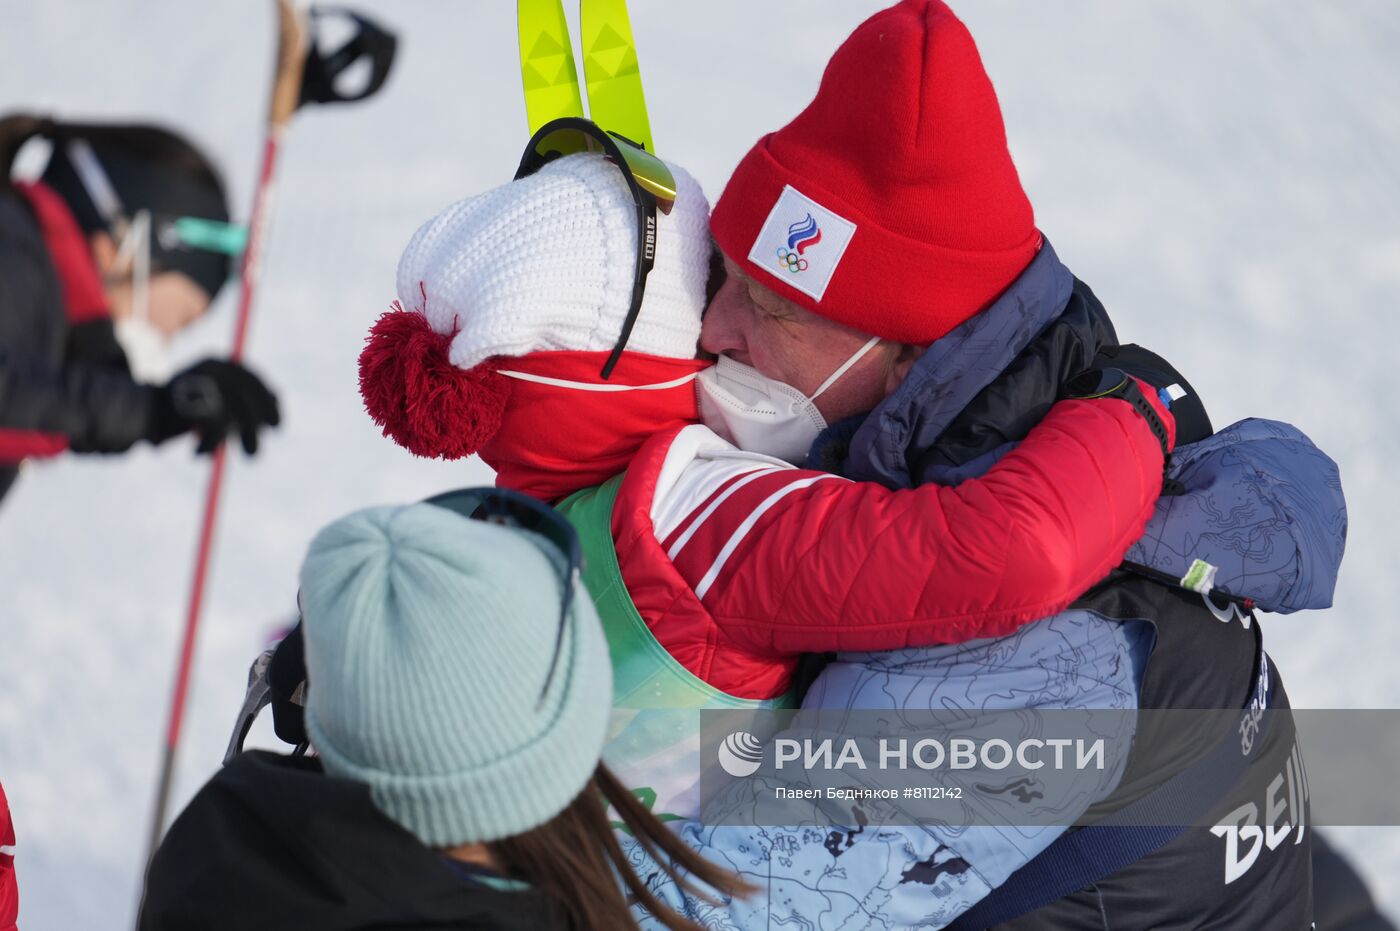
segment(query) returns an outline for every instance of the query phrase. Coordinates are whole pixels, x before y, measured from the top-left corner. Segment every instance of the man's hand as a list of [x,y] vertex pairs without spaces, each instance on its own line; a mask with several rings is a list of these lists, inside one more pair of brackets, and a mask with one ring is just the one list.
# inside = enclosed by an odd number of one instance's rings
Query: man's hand
[[215,450],[233,428],[237,430],[246,453],[253,455],[258,449],[258,430],[279,424],[280,420],[277,398],[256,375],[238,363],[215,359],[207,359],[178,374],[157,391],[156,411],[148,438],[154,443],[160,443],[192,429],[199,437],[198,453],[209,453]]

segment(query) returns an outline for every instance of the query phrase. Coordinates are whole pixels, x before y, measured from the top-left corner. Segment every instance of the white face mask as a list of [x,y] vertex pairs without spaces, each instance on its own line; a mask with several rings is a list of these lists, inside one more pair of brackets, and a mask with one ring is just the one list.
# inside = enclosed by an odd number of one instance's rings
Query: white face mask
[[138,382],[146,384],[161,384],[169,380],[174,368],[169,350],[169,343],[164,333],[147,318],[133,316],[113,322],[115,336],[125,355],[133,378]]
[[702,419],[711,430],[741,449],[775,457],[798,465],[804,460],[812,444],[827,424],[814,402],[881,340],[875,336],[833,372],[810,397],[790,385],[766,377],[751,367],[722,355],[716,364],[698,375],[697,386]]

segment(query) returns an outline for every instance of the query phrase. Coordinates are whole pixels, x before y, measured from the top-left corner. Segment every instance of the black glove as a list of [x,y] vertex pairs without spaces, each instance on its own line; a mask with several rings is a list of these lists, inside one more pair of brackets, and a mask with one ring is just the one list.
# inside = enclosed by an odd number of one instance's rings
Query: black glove
[[156,410],[148,437],[153,443],[160,443],[192,429],[200,437],[197,453],[209,453],[216,449],[232,429],[237,429],[245,452],[251,455],[258,450],[258,430],[280,423],[277,399],[256,375],[238,363],[208,358],[178,374],[157,391]]

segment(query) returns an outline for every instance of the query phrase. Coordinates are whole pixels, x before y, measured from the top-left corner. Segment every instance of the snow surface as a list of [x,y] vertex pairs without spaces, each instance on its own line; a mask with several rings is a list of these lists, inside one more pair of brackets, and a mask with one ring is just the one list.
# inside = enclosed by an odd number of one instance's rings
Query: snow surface
[[[953,3],[977,37],[1004,104],[1012,147],[1043,227],[1064,259],[1107,302],[1123,338],[1148,344],[1177,362],[1204,395],[1218,425],[1254,414],[1295,421],[1340,462],[1351,509],[1350,545],[1335,610],[1266,620],[1268,635],[1296,707],[1393,707],[1400,703],[1400,627],[1387,615],[1398,593],[1390,558],[1399,496],[1385,466],[1400,455],[1393,387],[1394,300],[1400,285],[1400,7],[1392,1],[1183,3],[961,1]],[[525,139],[511,2],[356,1],[402,31],[401,59],[386,92],[367,104],[302,112],[286,139],[274,231],[249,356],[282,393],[286,424],[258,459],[232,462],[177,788],[180,803],[217,767],[250,659],[292,608],[303,547],[318,527],[349,510],[490,479],[483,465],[418,462],[377,434],[356,397],[355,357],[370,321],[392,301],[396,258],[416,226],[451,201],[509,178]],[[0,770],[17,824],[24,928],[91,929],[125,927],[133,912],[207,465],[178,443],[112,460],[71,458],[29,469],[0,512]],[[0,0],[0,109],[45,108],[69,117],[149,115],[187,126],[223,160],[238,206],[250,201],[274,28],[267,0]],[[883,3],[709,0],[694,5],[635,0],[634,21],[660,151],[688,166],[714,198],[747,146],[794,115],[814,92],[826,58],[848,31]],[[1400,909],[1400,829],[1333,830],[1393,912]],[[229,343],[234,298],[230,292],[178,348],[190,360]]]

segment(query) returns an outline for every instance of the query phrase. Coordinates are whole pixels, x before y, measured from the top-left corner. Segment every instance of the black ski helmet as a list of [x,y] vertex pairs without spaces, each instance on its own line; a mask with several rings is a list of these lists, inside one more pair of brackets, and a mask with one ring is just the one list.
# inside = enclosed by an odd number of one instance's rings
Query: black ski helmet
[[166,128],[147,124],[63,123],[35,118],[30,135],[49,139],[54,147],[41,179],[61,196],[86,234],[101,230],[116,235],[98,208],[73,163],[72,142],[84,142],[103,172],[128,219],[141,210],[149,211],[155,224],[151,242],[152,272],[177,271],[185,273],[213,299],[230,275],[232,259],[228,254],[189,247],[172,237],[160,235],[162,225],[182,216],[228,223],[230,214],[223,182],[213,162],[189,140]]

